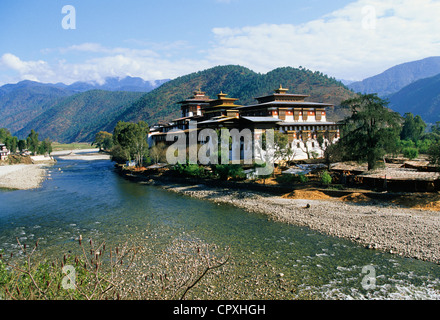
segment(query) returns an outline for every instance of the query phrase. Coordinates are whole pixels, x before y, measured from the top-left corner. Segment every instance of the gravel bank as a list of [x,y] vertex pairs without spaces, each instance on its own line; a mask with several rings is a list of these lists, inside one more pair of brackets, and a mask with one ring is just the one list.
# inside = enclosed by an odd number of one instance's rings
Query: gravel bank
[[285,199],[280,197],[253,192],[247,192],[216,188],[209,188],[203,185],[188,186],[164,184],[160,182],[151,182],[154,184],[171,191],[202,199],[223,203],[231,204],[251,212],[262,213],[277,221],[303,226],[334,236],[348,239],[363,245],[372,250],[380,250],[407,257],[434,262],[440,264],[440,212],[414,209],[407,209],[390,206],[373,204],[357,204],[341,201],[336,199],[320,200]]
[[42,165],[33,165],[20,164],[14,165],[0,166],[0,188],[15,189],[24,190],[38,188],[43,181],[46,175],[46,171]]
[[99,160],[110,160],[110,155],[104,154],[85,154],[87,155],[79,154],[71,154],[73,155],[59,156],[59,159],[68,160],[82,160],[86,161]]

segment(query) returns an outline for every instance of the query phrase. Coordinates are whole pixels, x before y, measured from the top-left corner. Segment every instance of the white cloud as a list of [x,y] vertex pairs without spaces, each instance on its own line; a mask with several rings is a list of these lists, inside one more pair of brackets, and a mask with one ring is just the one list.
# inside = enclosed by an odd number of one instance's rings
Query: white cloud
[[58,51],[62,54],[73,52],[86,53],[96,53],[110,55],[121,55],[121,54],[125,55],[134,56],[155,57],[159,57],[160,55],[154,51],[149,49],[136,49],[120,47],[112,48],[105,47],[98,43],[82,43],[84,44],[74,45],[64,48],[58,48]]
[[[399,0],[377,1],[360,0],[323,17],[300,25],[287,24],[283,25],[259,25],[233,29],[229,28],[214,28],[213,32],[217,40],[209,54],[208,59],[219,64],[234,63],[245,65],[256,71],[265,72],[280,66],[302,66],[341,78],[362,78],[376,74],[396,64],[440,54],[440,24],[438,18],[440,11],[440,2],[436,0]],[[371,11],[367,8],[374,9],[376,17],[371,25]]]
[[207,61],[181,59],[173,61],[161,58],[156,54],[148,55],[143,51],[127,49],[114,49],[114,52],[122,52],[119,54],[105,55],[76,63],[70,63],[64,59],[58,61],[51,65],[44,61],[23,61],[18,57],[10,53],[4,54],[0,59],[0,67],[17,72],[16,78],[9,78],[10,82],[17,82],[25,79],[47,83],[51,83],[62,82],[68,84],[78,81],[91,81],[99,83],[103,83],[106,77],[123,77],[128,76],[139,77],[150,81],[169,78],[173,78],[199,70],[207,68],[211,66]]
[[54,73],[46,62],[41,60],[35,61],[23,61],[18,57],[9,53],[7,53],[2,55],[0,59],[0,66],[6,69],[10,69],[16,71],[20,75],[21,79],[26,79],[36,81],[41,81],[40,77],[44,75],[49,77],[54,76]]

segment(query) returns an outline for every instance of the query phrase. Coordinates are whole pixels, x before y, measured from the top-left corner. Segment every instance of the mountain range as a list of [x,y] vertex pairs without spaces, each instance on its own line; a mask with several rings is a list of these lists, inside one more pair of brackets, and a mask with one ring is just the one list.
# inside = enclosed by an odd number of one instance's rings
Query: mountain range
[[[336,106],[327,111],[329,120],[336,121],[348,115],[349,111],[339,106],[342,101],[355,96],[360,84],[364,84],[362,93],[377,93],[390,101],[389,107],[402,114],[408,112],[421,115],[425,122],[432,123],[440,120],[440,57],[432,57],[396,66],[374,77],[345,86],[342,82],[316,71],[314,72],[304,68],[278,68],[265,74],[257,73],[245,67],[233,65],[219,66],[190,74],[171,80],[147,81],[137,78],[108,78],[103,84],[79,82],[70,85],[60,84],[46,84],[30,81],[25,81],[0,87],[0,126],[8,129],[20,138],[25,138],[32,128],[38,132],[41,139],[48,138],[60,142],[92,142],[96,133],[102,130],[112,132],[118,121],[134,121],[145,120],[150,126],[160,122],[168,122],[180,116],[180,106],[178,102],[188,98],[197,89],[203,90],[213,99],[221,91],[238,100],[237,105],[253,104],[256,97],[269,94],[281,85],[290,89],[290,93],[306,94],[310,96],[306,101],[326,102]],[[434,76],[425,77],[434,72]]]
[[[51,84],[47,84],[26,80],[13,84],[7,84],[0,87],[0,104],[1,126],[7,128],[12,132],[16,132],[21,131],[31,121],[50,109],[55,107],[69,97],[74,95],[92,90],[103,90],[115,92],[117,91],[136,92],[143,93],[138,95],[131,95],[133,99],[158,87],[169,80],[146,81],[140,78],[126,77],[124,78],[107,78],[103,84],[83,82],[78,82],[68,85],[61,83]],[[101,103],[99,100],[95,103]]]
[[388,98],[390,108],[402,114],[409,112],[415,115],[420,115],[425,122],[434,123],[440,120],[440,73],[438,75],[413,82]]
[[113,131],[108,126],[118,114],[134,101],[140,98],[145,93],[137,92],[112,91],[94,90],[91,90],[73,95],[59,101],[50,108],[31,120],[14,134],[18,137],[23,138],[27,136],[32,129],[39,133],[40,139],[49,138],[56,141],[68,143],[73,142],[92,142],[97,132],[104,130]]
[[434,76],[440,73],[440,57],[431,57],[420,60],[400,64],[389,69],[378,75],[360,81],[347,84],[347,86],[355,92],[366,93],[377,93],[379,97],[385,98],[397,92],[406,86],[418,80]]
[[[168,121],[180,117],[180,107],[178,102],[187,98],[197,89],[201,89],[214,98],[222,91],[232,97],[239,99],[237,103],[242,105],[254,103],[254,98],[271,93],[281,84],[292,92],[310,95],[309,101],[333,103],[336,107],[344,100],[355,95],[342,84],[342,83],[319,72],[315,72],[302,68],[278,68],[266,74],[259,74],[245,67],[229,65],[216,67],[184,76],[168,81],[148,93],[142,92],[107,91],[95,89],[74,93],[74,90],[86,90],[86,86],[66,86],[59,84],[51,85],[25,81],[17,84],[0,87],[0,113],[3,118],[1,126],[8,128],[16,137],[25,138],[32,128],[39,133],[40,139],[48,138],[60,142],[92,142],[96,133],[102,130],[112,132],[118,121],[135,121],[144,120],[151,126],[160,121]],[[337,107],[329,111],[329,118],[341,118],[345,111]]]
[[[180,117],[180,105],[176,103],[189,97],[195,89],[201,88],[210,98],[215,98],[221,92],[226,93],[229,97],[238,98],[237,105],[247,105],[255,102],[255,97],[270,94],[282,84],[283,87],[289,88],[291,93],[298,93],[310,95],[307,101],[326,102],[338,106],[344,100],[355,95],[342,84],[342,83],[319,72],[313,72],[304,68],[299,69],[290,67],[278,68],[265,74],[261,74],[244,67],[232,65],[220,66],[187,75],[168,82],[140,98],[129,107],[114,121],[113,126],[118,121],[134,121],[145,120],[151,124],[161,121],[166,121]],[[329,111],[330,117],[336,118],[340,117],[341,110],[338,108]]]
[[148,92],[158,87],[162,84],[170,80],[170,79],[147,81],[141,78],[137,77],[130,77],[128,76],[124,78],[110,77],[106,78],[104,83],[100,84],[96,82],[76,82],[70,85],[66,85],[62,83],[53,84],[54,86],[74,92],[83,92],[91,90],[121,91],[138,92]]

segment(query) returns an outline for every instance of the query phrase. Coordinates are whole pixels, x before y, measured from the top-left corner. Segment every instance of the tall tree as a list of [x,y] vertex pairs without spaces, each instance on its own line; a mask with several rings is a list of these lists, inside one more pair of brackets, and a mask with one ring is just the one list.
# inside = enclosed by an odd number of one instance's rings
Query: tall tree
[[282,133],[279,131],[275,131],[274,134],[274,149],[275,147],[274,154],[274,160],[277,161],[282,161],[286,159],[290,148],[287,134]]
[[155,162],[153,163],[158,163],[162,161],[166,161],[166,152],[167,148],[165,144],[166,143],[158,143],[151,148],[149,152],[150,154],[151,159]]
[[9,145],[8,149],[9,149],[11,153],[16,153],[16,152],[18,145],[18,138],[15,136],[11,136],[9,139]]
[[117,151],[119,157],[122,153],[126,160],[130,160],[134,159],[138,166],[142,166],[144,160],[148,155],[148,147],[147,137],[149,130],[147,123],[143,121],[136,123],[132,123],[119,121],[116,126],[114,130],[113,139],[114,144],[118,146]]
[[136,162],[140,168],[141,166],[142,168],[144,159],[148,156],[149,147],[147,139],[149,128],[146,122],[140,121],[133,126],[133,134],[131,142],[130,147],[135,157]]
[[440,136],[440,121],[437,121],[436,124],[433,125],[431,129],[432,133],[436,134]]
[[337,144],[340,145],[346,158],[350,160],[367,161],[369,170],[375,169],[379,160],[383,158],[386,153],[393,152],[397,147],[397,143],[401,129],[401,118],[399,114],[387,108],[388,102],[381,99],[375,94],[362,94],[355,98],[343,101],[342,105],[351,108],[352,114],[343,121],[342,132],[342,137]]
[[6,138],[10,136],[11,136],[11,135],[10,131],[5,128],[0,128],[0,143],[2,143],[6,144]]
[[32,129],[30,134],[28,135],[27,140],[27,144],[30,151],[34,153],[34,155],[37,154],[38,150],[39,142],[38,137],[38,133],[37,133]]
[[38,148],[40,154],[48,154],[50,155],[52,151],[52,141],[48,138],[47,138],[41,142]]
[[21,152],[26,149],[27,145],[26,144],[26,140],[19,140],[18,143],[18,148],[20,152]]
[[95,139],[92,145],[96,145],[100,150],[110,150],[113,146],[113,136],[111,133],[104,131],[100,131],[95,135]]
[[426,124],[420,116],[421,115],[417,115],[415,116],[411,113],[405,113],[404,117],[404,121],[402,129],[400,136],[402,140],[411,140],[415,142],[419,141],[425,130],[427,126]]
[[429,160],[431,163],[432,164],[440,165],[440,140],[435,142],[430,146],[430,147],[428,151],[429,159]]

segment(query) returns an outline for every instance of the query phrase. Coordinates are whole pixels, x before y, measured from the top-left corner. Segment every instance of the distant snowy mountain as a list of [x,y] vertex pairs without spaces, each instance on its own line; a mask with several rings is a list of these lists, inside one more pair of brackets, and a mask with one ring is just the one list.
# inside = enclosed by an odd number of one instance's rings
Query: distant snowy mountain
[[169,79],[149,81],[143,79],[138,77],[130,77],[128,76],[124,78],[112,77],[106,78],[104,84],[99,84],[95,82],[76,82],[70,85],[66,85],[62,83],[53,84],[54,86],[72,91],[76,93],[81,92],[92,90],[120,91],[139,92],[149,92],[153,90],[169,80]]

